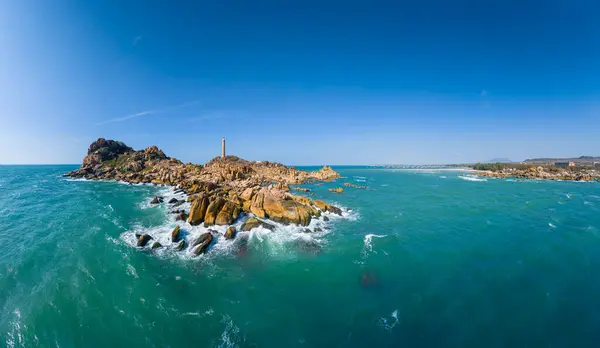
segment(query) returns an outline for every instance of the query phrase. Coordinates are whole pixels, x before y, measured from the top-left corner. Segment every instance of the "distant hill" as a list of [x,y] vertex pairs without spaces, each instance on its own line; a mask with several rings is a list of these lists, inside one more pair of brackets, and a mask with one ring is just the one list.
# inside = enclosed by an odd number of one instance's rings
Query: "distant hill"
[[490,160],[486,162],[483,163],[512,163],[513,161],[507,158],[495,158]]
[[581,157],[565,158],[537,158],[527,159],[523,162],[528,163],[545,163],[564,162],[568,162],[572,161],[579,164],[592,164],[595,162],[600,162],[600,156],[579,156]]

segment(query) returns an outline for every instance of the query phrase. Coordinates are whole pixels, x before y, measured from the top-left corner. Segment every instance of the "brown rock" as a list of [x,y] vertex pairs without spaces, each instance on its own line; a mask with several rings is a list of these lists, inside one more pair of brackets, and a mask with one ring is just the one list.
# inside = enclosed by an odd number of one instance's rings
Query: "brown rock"
[[310,223],[311,217],[316,211],[309,207],[300,203],[293,198],[278,190],[271,190],[262,188],[257,194],[251,208],[251,212],[262,218],[269,218],[275,221],[283,223],[293,223],[306,226]]
[[182,212],[178,214],[175,219],[177,221],[186,221],[188,218],[188,214],[186,212]]
[[193,242],[192,243],[191,247],[195,247],[196,248],[192,251],[195,255],[199,255],[206,252],[207,249],[211,243],[213,239],[213,237],[211,233],[210,232],[206,232],[200,236]]
[[315,200],[311,203],[316,207],[322,211],[329,212],[339,215],[343,214],[342,213],[342,210],[321,200]]
[[205,215],[209,205],[209,198],[205,195],[201,195],[194,200],[191,207],[189,216],[188,221],[191,225],[199,225],[204,221]]
[[227,240],[234,239],[236,235],[236,228],[235,226],[231,226],[229,227],[228,227],[225,233],[225,237]]
[[263,221],[258,219],[254,217],[250,217],[241,227],[241,231],[249,231],[253,229],[258,227],[262,227],[270,230],[274,230],[275,226]]
[[185,247],[186,242],[185,241],[183,238],[176,246],[175,249],[178,251],[182,251]]
[[162,245],[158,242],[154,242],[151,247],[151,249],[156,249],[162,247]]
[[221,210],[225,203],[225,200],[219,197],[214,200],[208,205],[204,219],[204,225],[206,226],[210,226],[214,225],[218,214]]
[[215,220],[215,225],[228,225],[233,223],[237,218],[239,214],[240,210],[238,206],[232,202],[228,201],[223,205]]
[[176,242],[179,238],[180,234],[180,227],[178,224],[173,230],[171,234],[171,236],[172,242]]
[[158,204],[163,202],[163,197],[155,196],[151,202],[149,203],[154,204]]
[[254,195],[255,194],[254,189],[249,187],[244,190],[240,196],[241,199],[245,201],[247,201],[251,200]]
[[144,235],[140,235],[137,242],[137,246],[140,247],[144,247],[149,241],[153,239],[150,235],[146,234],[142,234]]
[[344,191],[345,190],[341,187],[336,187],[338,188],[331,188],[327,191],[331,192],[338,193],[343,193]]

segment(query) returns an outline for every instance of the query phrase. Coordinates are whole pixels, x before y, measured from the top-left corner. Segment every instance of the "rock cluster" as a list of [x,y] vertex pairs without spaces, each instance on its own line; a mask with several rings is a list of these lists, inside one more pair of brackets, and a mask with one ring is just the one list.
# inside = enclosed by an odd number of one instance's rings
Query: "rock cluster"
[[[184,164],[178,160],[166,156],[163,152],[154,145],[141,151],[135,151],[121,142],[100,138],[91,145],[81,167],[65,175],[90,179],[112,179],[121,180],[131,183],[150,183],[177,186],[179,192],[186,193],[191,204],[189,214],[182,210],[175,210],[177,220],[185,220],[191,225],[232,225],[243,213],[255,215],[245,222],[240,230],[245,231],[258,227],[271,229],[275,227],[264,220],[269,219],[280,223],[307,226],[313,218],[320,217],[322,212],[341,214],[340,209],[325,202],[291,194],[289,185],[320,181],[331,181],[341,176],[331,168],[325,166],[318,171],[308,172],[270,162],[250,162],[234,156],[220,157],[215,158],[204,165]],[[193,251],[197,255],[206,251],[213,240],[212,233],[206,233],[190,244]],[[172,240],[178,250],[185,248],[185,242],[180,236],[180,231],[177,226],[172,233]],[[145,246],[152,237],[148,235],[138,236],[138,246]],[[235,238],[236,230],[230,227],[225,234],[227,239]],[[184,202],[172,198],[168,203],[177,206]],[[157,204],[163,203],[163,197],[155,197],[151,203]]]
[[577,171],[566,169],[551,168],[540,166],[536,167],[532,167],[525,169],[506,169],[495,171],[477,171],[477,175],[486,177],[507,178],[538,179],[553,180],[576,181],[592,181],[599,180],[600,175],[597,171],[591,170],[583,170]]
[[331,188],[328,190],[329,192],[338,193],[343,193],[344,191],[345,190],[341,187],[337,187],[335,188]]
[[343,186],[350,187],[358,189],[368,189],[368,186],[362,186],[354,184],[349,182],[345,182]]

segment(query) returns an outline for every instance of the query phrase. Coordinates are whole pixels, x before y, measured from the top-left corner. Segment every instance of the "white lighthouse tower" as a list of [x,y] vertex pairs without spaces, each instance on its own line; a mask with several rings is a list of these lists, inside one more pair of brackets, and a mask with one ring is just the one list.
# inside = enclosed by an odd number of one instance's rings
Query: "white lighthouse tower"
[[225,158],[226,156],[226,141],[224,136],[222,139],[222,158]]

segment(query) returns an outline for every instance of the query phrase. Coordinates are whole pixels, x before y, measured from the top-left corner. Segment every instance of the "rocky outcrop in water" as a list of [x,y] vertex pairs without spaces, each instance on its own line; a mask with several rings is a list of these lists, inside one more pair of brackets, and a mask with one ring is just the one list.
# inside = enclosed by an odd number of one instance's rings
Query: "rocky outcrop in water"
[[234,239],[236,234],[236,227],[234,226],[229,226],[226,231],[225,233],[225,237],[227,240]]
[[206,232],[198,237],[192,244],[191,246],[193,249],[194,247],[193,252],[195,255],[199,255],[205,252],[213,240],[213,236],[210,232]]
[[264,221],[258,219],[254,217],[252,217],[245,221],[241,228],[241,231],[249,231],[255,228],[262,227],[270,230],[274,230],[275,226],[268,223]]
[[338,188],[331,188],[328,190],[329,192],[338,193],[343,193],[344,191],[345,190],[341,187],[336,187]]
[[139,236],[137,242],[137,246],[140,247],[144,247],[149,241],[153,239],[150,235],[146,234],[142,234],[144,235]]
[[[166,156],[163,151],[153,145],[141,151],[135,151],[121,142],[100,138],[91,145],[81,167],[65,175],[80,178],[121,180],[131,183],[149,183],[176,186],[177,190],[188,195],[188,199],[191,203],[189,214],[176,210],[177,220],[185,220],[192,225],[231,225],[243,214],[251,214],[259,218],[250,217],[240,230],[246,231],[259,226],[270,229],[275,226],[258,219],[268,219],[284,224],[295,224],[307,226],[313,218],[319,218],[322,212],[341,214],[341,210],[322,201],[314,201],[308,198],[291,194],[289,185],[320,181],[332,181],[341,176],[331,168],[326,166],[317,171],[309,172],[271,162],[255,162],[247,161],[235,156],[217,157],[204,165],[184,164],[178,160]],[[204,252],[213,239],[209,232],[210,237],[205,234],[201,242],[197,240],[192,243],[196,254]],[[138,240],[138,246],[145,246],[152,237],[143,234]],[[174,230],[171,238],[174,244],[179,237],[179,230]],[[151,203],[156,204],[163,203],[163,197],[155,197]],[[168,204],[183,204],[175,198],[170,200]]]
[[494,170],[476,171],[477,175],[486,177],[505,178],[536,179],[551,180],[576,181],[593,181],[600,180],[600,172],[592,169],[570,169],[545,166],[534,166],[524,169],[505,168],[500,170]]
[[178,224],[173,230],[171,233],[171,239],[173,243],[177,241],[179,239],[180,235],[180,227]]

